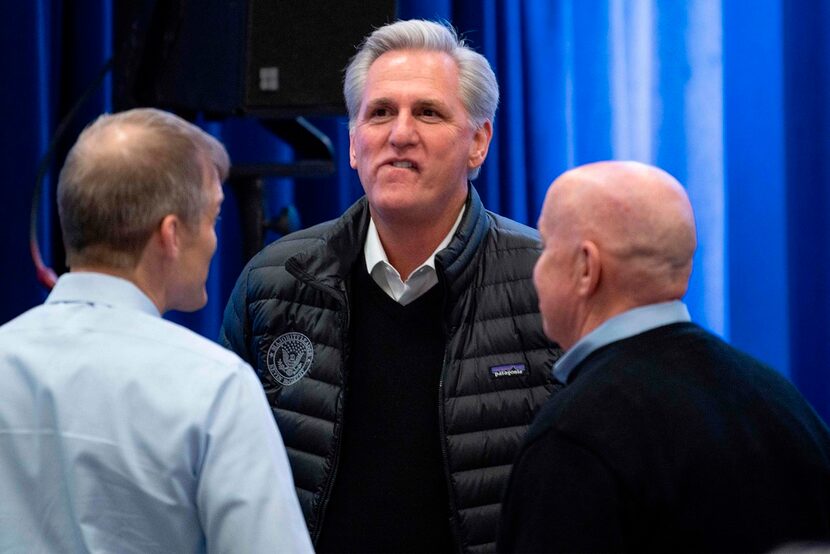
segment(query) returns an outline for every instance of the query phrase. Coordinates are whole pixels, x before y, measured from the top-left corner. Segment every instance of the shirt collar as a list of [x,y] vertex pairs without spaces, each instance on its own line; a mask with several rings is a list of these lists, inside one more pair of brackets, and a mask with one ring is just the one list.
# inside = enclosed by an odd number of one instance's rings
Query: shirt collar
[[655,328],[674,323],[691,321],[687,307],[682,301],[676,300],[667,302],[652,304],[635,308],[612,317],[583,337],[554,364],[553,375],[560,383],[567,384],[570,375],[576,366],[590,354],[605,345],[634,336]]
[[46,299],[46,303],[77,303],[101,304],[111,307],[137,310],[157,317],[161,316],[158,309],[148,296],[143,292],[132,282],[122,278],[95,272],[70,272],[61,276]]
[[[377,264],[383,263],[392,268],[382,244],[375,224],[371,216],[364,246],[364,252],[367,270],[368,274],[372,274],[374,269]],[[413,275],[423,267],[427,267],[434,271],[435,269],[435,257],[437,253],[447,247],[459,226],[466,209],[466,205],[463,205],[452,228],[433,252],[426,260],[410,274]]]

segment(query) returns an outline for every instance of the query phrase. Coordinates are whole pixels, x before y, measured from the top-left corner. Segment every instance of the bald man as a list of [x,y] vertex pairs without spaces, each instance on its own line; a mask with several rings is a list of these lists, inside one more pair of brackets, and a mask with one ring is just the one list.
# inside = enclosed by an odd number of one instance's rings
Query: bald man
[[579,167],[560,176],[549,189],[538,224],[545,248],[533,271],[546,335],[567,350],[552,372],[564,388],[552,396],[532,424],[513,470],[500,524],[499,552],[661,551],[765,551],[793,541],[817,541],[830,539],[830,433],[801,395],[779,374],[691,322],[681,298],[686,291],[696,244],[693,212],[682,185],[658,168],[632,162],[604,162]]

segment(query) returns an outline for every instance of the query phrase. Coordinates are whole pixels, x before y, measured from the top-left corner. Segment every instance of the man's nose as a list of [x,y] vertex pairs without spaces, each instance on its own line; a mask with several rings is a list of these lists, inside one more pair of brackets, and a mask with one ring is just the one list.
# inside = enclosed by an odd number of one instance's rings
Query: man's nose
[[414,115],[405,110],[401,110],[393,122],[389,139],[392,145],[399,148],[415,144],[418,140],[418,135]]

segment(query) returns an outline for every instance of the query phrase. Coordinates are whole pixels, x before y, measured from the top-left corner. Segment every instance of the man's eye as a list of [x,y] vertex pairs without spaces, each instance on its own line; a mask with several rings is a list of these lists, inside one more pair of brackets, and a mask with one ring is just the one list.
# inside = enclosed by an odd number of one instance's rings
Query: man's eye
[[389,115],[389,110],[386,108],[377,108],[371,111],[371,117],[375,118],[379,118],[386,117]]
[[422,108],[419,113],[419,117],[423,120],[427,122],[437,122],[443,119],[442,113],[437,110],[433,108]]

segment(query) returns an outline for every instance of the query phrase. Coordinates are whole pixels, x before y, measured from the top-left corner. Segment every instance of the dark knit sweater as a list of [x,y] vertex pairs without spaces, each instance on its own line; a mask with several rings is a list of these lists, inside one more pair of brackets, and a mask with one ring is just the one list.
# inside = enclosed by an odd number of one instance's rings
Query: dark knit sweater
[[360,257],[352,273],[352,361],[346,388],[343,442],[337,477],[318,545],[318,552],[437,552],[454,550],[449,523],[449,500],[440,447],[437,404],[444,343],[441,321],[442,299],[440,287],[435,287],[408,305],[402,306],[384,293],[366,272],[365,262]]
[[568,385],[550,399],[537,416],[514,467],[500,529],[499,550],[509,552],[615,552],[764,552],[791,541],[830,540],[830,436],[825,425],[791,384],[771,369],[690,322],[660,327],[597,349],[575,368]]

